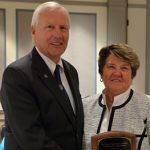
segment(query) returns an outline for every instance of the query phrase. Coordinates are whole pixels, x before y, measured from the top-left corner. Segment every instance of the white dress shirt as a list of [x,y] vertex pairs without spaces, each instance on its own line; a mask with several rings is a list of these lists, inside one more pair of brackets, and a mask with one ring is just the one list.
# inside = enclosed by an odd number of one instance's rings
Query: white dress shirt
[[[61,58],[58,63],[60,67],[60,75],[62,83],[69,97],[70,101],[71,104],[74,112],[75,114],[75,105],[72,93],[67,79],[65,74],[63,64]],[[47,65],[53,75],[54,75],[55,67],[56,69],[56,64],[49,58],[39,51],[37,47],[36,48],[36,49],[39,54]]]
[[[102,123],[101,130],[100,128],[100,133],[105,132],[109,131],[108,130],[108,127],[110,116],[112,109],[109,110],[106,103],[106,97],[104,93],[102,93],[102,98],[103,96],[102,101],[102,102],[105,106],[106,104],[106,109]],[[114,97],[114,101],[112,105],[112,108],[114,106],[118,106],[124,103],[127,99],[129,95],[131,88],[128,89],[128,90],[121,94]]]

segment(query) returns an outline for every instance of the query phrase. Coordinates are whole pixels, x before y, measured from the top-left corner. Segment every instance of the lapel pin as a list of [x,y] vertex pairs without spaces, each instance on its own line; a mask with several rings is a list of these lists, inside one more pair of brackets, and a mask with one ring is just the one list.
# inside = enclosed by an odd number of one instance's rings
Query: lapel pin
[[48,75],[46,74],[44,74],[44,78],[48,78]]

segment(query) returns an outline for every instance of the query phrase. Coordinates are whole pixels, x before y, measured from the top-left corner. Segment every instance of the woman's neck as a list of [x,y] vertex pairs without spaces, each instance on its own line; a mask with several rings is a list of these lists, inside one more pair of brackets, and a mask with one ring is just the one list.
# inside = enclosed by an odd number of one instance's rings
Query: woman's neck
[[104,91],[104,92],[106,99],[106,104],[109,110],[111,109],[113,104],[115,95],[114,95],[109,92]]

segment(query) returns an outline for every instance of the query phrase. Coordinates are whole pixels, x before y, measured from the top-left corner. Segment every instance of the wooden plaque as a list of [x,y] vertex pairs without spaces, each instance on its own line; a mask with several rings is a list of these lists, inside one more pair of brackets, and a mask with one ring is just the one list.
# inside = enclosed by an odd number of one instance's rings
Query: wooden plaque
[[133,134],[128,132],[120,131],[108,131],[110,132],[106,132],[98,134],[97,134],[91,137],[92,150],[136,150],[136,136]]

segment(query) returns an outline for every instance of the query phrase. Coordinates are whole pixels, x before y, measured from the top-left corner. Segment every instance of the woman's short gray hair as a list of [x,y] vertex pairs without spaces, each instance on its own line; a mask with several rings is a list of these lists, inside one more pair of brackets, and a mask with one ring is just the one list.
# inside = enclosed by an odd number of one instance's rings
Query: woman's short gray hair
[[136,75],[136,74],[138,67],[139,69],[140,63],[139,59],[137,55],[133,50],[133,49],[126,44],[113,44],[102,48],[99,53],[98,65],[99,67],[99,72],[102,77],[103,73],[103,69],[106,63],[106,60],[110,54],[113,54],[117,57],[130,64],[132,72],[132,77],[133,79]]

